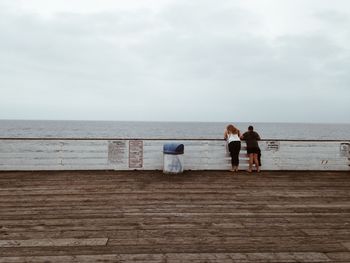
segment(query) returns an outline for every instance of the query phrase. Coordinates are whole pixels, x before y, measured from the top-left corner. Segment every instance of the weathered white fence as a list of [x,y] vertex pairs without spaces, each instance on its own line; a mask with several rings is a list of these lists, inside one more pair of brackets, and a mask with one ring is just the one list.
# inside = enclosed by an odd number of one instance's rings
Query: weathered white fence
[[[167,140],[159,139],[76,139],[68,138],[64,139],[56,138],[49,139],[25,138],[1,138],[0,143],[0,170],[102,170],[106,169],[117,170],[163,170],[163,154],[162,150],[165,143],[183,143],[185,147],[184,160],[185,170],[226,170],[230,168],[230,158],[226,149],[226,144],[224,140],[206,139]],[[262,170],[268,170],[350,170],[350,141],[307,141],[285,140],[263,140],[259,142],[262,153]],[[242,142],[242,149],[240,155],[240,169],[247,169],[247,159],[244,142]]]

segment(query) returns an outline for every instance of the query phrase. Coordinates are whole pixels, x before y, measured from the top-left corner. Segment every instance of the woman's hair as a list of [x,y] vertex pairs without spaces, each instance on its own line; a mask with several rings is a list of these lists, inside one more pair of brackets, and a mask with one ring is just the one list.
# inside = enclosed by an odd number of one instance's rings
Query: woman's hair
[[234,126],[231,124],[227,126],[227,129],[228,133],[234,134],[238,134],[239,130]]

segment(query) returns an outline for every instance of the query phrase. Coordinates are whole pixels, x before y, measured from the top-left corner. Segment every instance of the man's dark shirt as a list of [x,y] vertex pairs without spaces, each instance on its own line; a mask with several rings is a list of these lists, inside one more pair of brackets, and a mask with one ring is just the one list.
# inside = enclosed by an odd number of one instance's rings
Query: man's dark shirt
[[257,141],[260,140],[260,137],[258,133],[254,131],[248,131],[243,134],[243,140],[245,140],[247,145],[247,148],[252,148],[259,147]]

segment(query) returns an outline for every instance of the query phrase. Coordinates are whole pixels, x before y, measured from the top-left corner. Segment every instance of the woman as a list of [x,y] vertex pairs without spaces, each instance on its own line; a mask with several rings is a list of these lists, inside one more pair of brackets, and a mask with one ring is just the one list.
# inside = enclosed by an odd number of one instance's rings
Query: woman
[[258,143],[258,140],[260,140],[260,137],[258,133],[254,131],[254,130],[253,126],[248,126],[248,131],[243,134],[242,139],[246,141],[247,147],[247,153],[249,157],[249,167],[248,172],[252,172],[253,164],[255,164],[256,170],[258,172],[260,172],[259,162],[258,157],[258,155],[260,151]]
[[241,143],[240,139],[241,135],[239,130],[231,124],[226,127],[226,129],[224,133],[224,139],[227,141],[229,150],[231,156],[231,160],[232,168],[230,171],[234,172],[238,171],[239,161],[239,154],[241,147]]

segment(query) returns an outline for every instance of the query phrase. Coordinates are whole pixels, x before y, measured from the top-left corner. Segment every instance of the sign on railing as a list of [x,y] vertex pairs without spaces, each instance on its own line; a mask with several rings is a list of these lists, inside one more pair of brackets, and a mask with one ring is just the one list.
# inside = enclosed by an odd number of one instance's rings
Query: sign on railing
[[280,144],[279,141],[266,141],[266,150],[269,151],[278,151],[279,149]]
[[126,156],[127,151],[126,142],[128,141],[110,141],[108,145],[108,162],[112,164],[123,164],[124,161]]
[[142,168],[143,166],[143,141],[141,140],[130,140],[129,143],[129,168],[133,169]]
[[341,156],[346,157],[350,157],[350,143],[342,143],[341,142],[340,147]]

